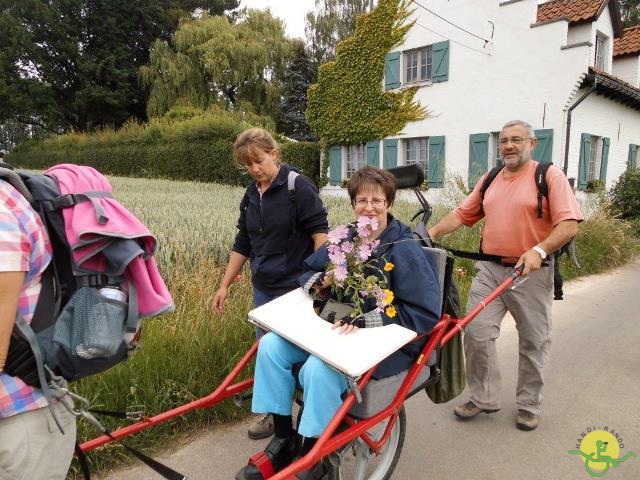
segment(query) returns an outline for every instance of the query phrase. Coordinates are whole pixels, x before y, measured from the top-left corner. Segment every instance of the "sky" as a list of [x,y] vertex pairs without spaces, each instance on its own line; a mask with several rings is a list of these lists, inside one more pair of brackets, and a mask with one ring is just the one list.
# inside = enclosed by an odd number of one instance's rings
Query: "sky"
[[307,12],[315,9],[315,0],[241,0],[240,7],[244,7],[262,9],[269,7],[273,15],[282,19],[285,23],[286,34],[292,38],[304,38],[304,20]]

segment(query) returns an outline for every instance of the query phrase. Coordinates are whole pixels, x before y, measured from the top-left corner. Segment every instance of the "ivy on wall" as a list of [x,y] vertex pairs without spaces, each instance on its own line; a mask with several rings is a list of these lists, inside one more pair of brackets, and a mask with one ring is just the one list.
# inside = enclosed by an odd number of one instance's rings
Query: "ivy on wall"
[[413,100],[417,87],[388,91],[384,90],[382,81],[384,72],[385,56],[390,50],[401,43],[414,22],[406,22],[411,13],[408,0],[380,0],[376,8],[357,18],[355,34],[338,44],[335,61],[320,66],[317,83],[309,88],[306,115],[307,121],[325,146],[337,144],[358,144],[396,134],[402,130],[407,123],[424,119],[428,112],[418,103]]

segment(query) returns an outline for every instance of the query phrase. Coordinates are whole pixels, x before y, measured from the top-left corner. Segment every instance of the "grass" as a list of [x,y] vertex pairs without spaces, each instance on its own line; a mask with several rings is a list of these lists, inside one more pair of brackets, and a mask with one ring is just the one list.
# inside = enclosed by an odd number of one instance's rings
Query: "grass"
[[[144,321],[142,347],[129,361],[102,374],[88,378],[74,385],[79,392],[92,400],[95,408],[114,409],[144,409],[148,415],[154,415],[204,396],[213,391],[253,342],[254,333],[245,316],[251,305],[251,291],[248,271],[232,288],[230,301],[223,316],[213,315],[210,304],[222,274],[235,231],[239,204],[244,189],[217,185],[173,181],[112,178],[115,196],[146,223],[159,240],[158,263],[176,303],[175,313]],[[592,207],[592,217],[584,223],[577,238],[578,252],[582,267],[580,271],[564,260],[565,278],[602,271],[626,263],[638,250],[638,242],[632,236],[627,224],[607,217],[601,202]],[[232,421],[246,416],[248,408],[238,409],[228,401],[215,407],[191,413],[128,438],[127,443],[149,452],[167,446],[167,442],[211,424]],[[129,461],[123,447],[113,444],[89,455],[93,470],[99,470]],[[479,225],[471,229],[463,229],[445,239],[448,246],[477,251],[479,243]],[[331,225],[352,221],[353,214],[347,199],[325,198]],[[457,260],[455,274],[464,306],[474,271],[472,261]],[[462,193],[450,184],[445,191],[445,204],[434,211],[433,221],[439,219],[459,201]],[[406,224],[416,210],[416,204],[398,201],[393,212]],[[85,422],[79,422],[79,439],[83,441],[96,436],[96,431]],[[108,427],[115,428],[119,423],[106,421]]]

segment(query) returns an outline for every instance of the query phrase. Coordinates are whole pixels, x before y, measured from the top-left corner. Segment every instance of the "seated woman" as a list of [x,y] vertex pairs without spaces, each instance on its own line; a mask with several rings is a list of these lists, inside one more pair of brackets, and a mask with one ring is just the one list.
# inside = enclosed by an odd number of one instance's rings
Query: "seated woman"
[[[264,336],[260,341],[255,372],[252,408],[255,413],[272,413],[274,419],[275,435],[265,450],[275,472],[287,466],[297,457],[308,453],[341,405],[348,385],[344,375],[330,368],[321,360],[271,332]],[[389,214],[396,195],[396,178],[387,171],[370,167],[366,167],[354,173],[348,184],[348,191],[355,214],[377,220],[378,228],[367,238],[380,240],[373,257],[379,266],[367,273],[386,276],[389,288],[394,294],[395,315],[391,318],[384,311],[379,313],[374,298],[365,298],[364,315],[359,319],[358,326],[335,321],[336,334],[349,334],[360,328],[374,328],[395,322],[420,334],[429,333],[438,321],[441,293],[435,269],[412,236],[411,230]],[[311,295],[330,294],[325,271],[329,262],[328,249],[326,245],[305,260],[306,271],[299,282]],[[405,346],[381,362],[373,377],[384,378],[408,369],[415,360],[422,346],[414,342]],[[298,377],[303,389],[304,410],[296,434],[292,420],[292,403],[297,383],[291,371],[295,364],[303,364]],[[237,473],[236,480],[259,480],[263,478],[261,471],[251,462]],[[309,479],[320,478],[321,465],[300,474],[298,478]],[[394,264],[392,271],[384,272],[383,266],[388,262]]]

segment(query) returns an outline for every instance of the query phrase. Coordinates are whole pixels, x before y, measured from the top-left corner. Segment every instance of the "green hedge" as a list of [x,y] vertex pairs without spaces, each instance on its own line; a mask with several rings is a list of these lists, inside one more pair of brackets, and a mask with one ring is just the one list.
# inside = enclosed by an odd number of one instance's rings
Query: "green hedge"
[[[22,168],[43,169],[59,163],[73,163],[92,166],[106,174],[133,177],[160,178],[209,182],[233,185],[246,185],[249,178],[246,174],[234,167],[232,156],[232,145],[237,135],[250,126],[227,115],[214,115],[207,114],[177,122],[165,119],[152,122],[145,126],[130,124],[117,131],[105,131],[92,134],[69,134],[37,142],[25,142],[10,152],[5,161]],[[316,143],[280,141],[283,160],[299,169],[318,185],[320,180],[320,149]]]

